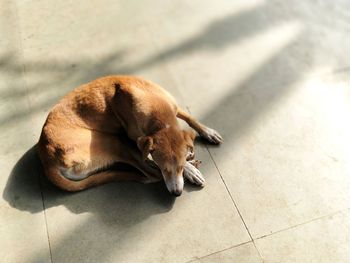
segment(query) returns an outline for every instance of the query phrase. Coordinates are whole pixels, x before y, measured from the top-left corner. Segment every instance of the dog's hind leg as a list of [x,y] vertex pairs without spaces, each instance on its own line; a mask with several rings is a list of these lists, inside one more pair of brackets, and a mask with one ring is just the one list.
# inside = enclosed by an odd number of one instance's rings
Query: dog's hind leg
[[[55,152],[60,152],[60,159],[55,156],[50,156],[44,152],[45,145],[41,146],[42,154],[39,154],[43,162],[52,164],[45,167],[45,172],[48,178],[55,184],[62,189],[69,191],[78,191],[102,184],[112,181],[129,180],[146,183],[162,179],[160,171],[153,167],[149,167],[142,159],[141,153],[134,144],[127,139],[119,136],[82,129],[75,133],[80,135],[74,141],[71,137],[65,144],[65,148],[70,150],[57,149]],[[113,170],[118,163],[123,163],[135,168],[131,172],[118,170]]]
[[95,173],[82,180],[76,181],[70,180],[65,177],[56,169],[51,169],[48,171],[50,175],[49,179],[57,186],[63,190],[71,192],[75,192],[84,190],[89,188],[108,183],[114,181],[132,181],[143,182],[144,179],[142,175],[135,172],[134,171],[130,172],[126,171],[108,170]]
[[183,120],[188,123],[188,125],[198,132],[199,135],[204,138],[210,142],[215,144],[219,144],[223,142],[223,138],[222,137],[217,131],[206,126],[202,124],[195,119],[189,114],[187,112],[180,108],[178,108],[177,111],[177,117]]

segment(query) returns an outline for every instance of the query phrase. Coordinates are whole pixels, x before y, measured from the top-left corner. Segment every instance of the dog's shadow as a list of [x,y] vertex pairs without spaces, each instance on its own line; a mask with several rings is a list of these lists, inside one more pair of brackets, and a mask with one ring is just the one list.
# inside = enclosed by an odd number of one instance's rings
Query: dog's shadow
[[138,223],[154,214],[166,213],[172,209],[175,198],[168,193],[163,182],[147,185],[131,182],[117,182],[108,184],[80,192],[76,193],[71,193],[65,192],[57,188],[48,181],[43,175],[43,171],[40,160],[36,152],[35,146],[34,146],[26,152],[15,165],[9,177],[3,193],[3,198],[8,202],[11,207],[32,213],[37,213],[56,206],[64,206],[73,213],[78,214],[86,212],[93,213],[105,222],[116,222],[123,227]]

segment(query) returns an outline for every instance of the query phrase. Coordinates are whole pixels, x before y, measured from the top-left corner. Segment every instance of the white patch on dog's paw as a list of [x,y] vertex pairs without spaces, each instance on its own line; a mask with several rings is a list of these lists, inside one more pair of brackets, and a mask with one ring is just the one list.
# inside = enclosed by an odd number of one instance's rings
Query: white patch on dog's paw
[[187,161],[184,167],[184,171],[183,173],[184,177],[192,183],[202,187],[204,187],[205,183],[205,179],[203,177],[201,173],[198,169],[188,162]]
[[223,142],[223,139],[221,135],[215,130],[208,127],[205,127],[204,132],[200,134],[200,136],[206,139],[210,142],[215,144],[219,144]]

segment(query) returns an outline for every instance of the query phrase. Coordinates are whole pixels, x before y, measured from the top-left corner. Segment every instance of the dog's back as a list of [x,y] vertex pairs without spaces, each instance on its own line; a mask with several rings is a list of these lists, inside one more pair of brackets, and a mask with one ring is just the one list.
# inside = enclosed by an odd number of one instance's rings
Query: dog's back
[[[91,160],[92,152],[97,152],[96,158],[99,154],[97,149],[104,147],[103,151],[108,150],[114,141],[114,136],[119,133],[127,133],[132,140],[139,137],[143,126],[148,125],[147,114],[153,117],[155,111],[158,119],[173,117],[175,119],[175,101],[170,94],[157,85],[137,77],[123,76],[109,76],[98,79],[74,89],[59,101],[53,108],[49,114],[42,130],[38,145],[38,151],[47,175],[53,182],[59,185],[72,183],[63,180],[59,175],[59,169],[69,169],[80,165],[87,169],[94,164]],[[108,160],[101,160],[98,156],[98,161],[102,166],[109,165]],[[89,164],[85,167],[84,162]]]

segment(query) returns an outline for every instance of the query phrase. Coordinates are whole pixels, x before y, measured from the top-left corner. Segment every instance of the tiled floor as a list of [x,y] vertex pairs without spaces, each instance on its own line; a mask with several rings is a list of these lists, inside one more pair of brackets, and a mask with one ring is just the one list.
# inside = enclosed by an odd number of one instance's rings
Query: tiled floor
[[[2,0],[0,10],[0,189],[3,194],[0,203],[0,262],[64,262],[298,262],[350,262],[350,121],[350,2],[346,0],[295,1],[271,0],[234,1],[230,0],[213,1],[205,0],[184,1],[158,0],[24,1]],[[62,193],[42,178],[40,164],[33,149],[48,111],[62,95],[79,85],[101,76],[120,73],[139,75],[157,82],[170,91],[183,107],[187,107],[198,119],[220,131],[226,141],[219,148],[198,143],[196,151],[203,164],[201,169],[208,183],[203,190],[187,186],[183,195],[175,200],[169,196],[163,184],[145,185],[133,183],[114,183],[76,194]]]

